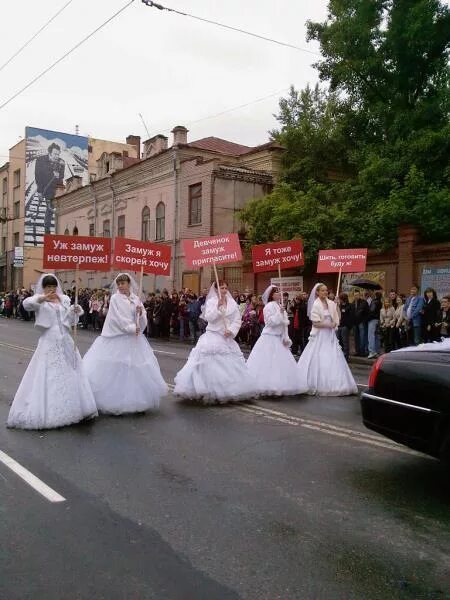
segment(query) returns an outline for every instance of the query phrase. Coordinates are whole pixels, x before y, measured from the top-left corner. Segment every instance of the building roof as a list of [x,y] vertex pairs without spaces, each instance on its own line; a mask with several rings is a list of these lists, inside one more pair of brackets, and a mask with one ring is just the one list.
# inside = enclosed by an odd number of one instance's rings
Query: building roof
[[246,153],[253,148],[229,141],[224,139],[211,136],[188,143],[186,146],[203,150],[216,152],[224,154],[238,156]]
[[141,159],[133,157],[123,157],[123,168],[126,168],[141,161]]

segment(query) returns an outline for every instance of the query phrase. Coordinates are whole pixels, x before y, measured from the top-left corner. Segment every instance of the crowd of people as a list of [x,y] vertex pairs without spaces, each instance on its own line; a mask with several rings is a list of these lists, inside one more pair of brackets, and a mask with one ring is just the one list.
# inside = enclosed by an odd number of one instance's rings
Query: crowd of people
[[[379,291],[362,291],[357,289],[350,295],[342,291],[337,299],[331,289],[327,296],[339,306],[340,324],[335,331],[347,361],[351,354],[361,357],[376,358],[382,352],[389,352],[406,346],[435,341],[450,336],[450,294],[438,299],[435,289],[429,288],[420,296],[418,286],[412,285],[409,296],[390,290],[386,295]],[[207,323],[202,314],[208,291],[204,288],[199,295],[187,288],[178,292],[165,290],[149,293],[143,303],[147,317],[145,335],[149,338],[176,339],[196,343],[199,336],[205,332]],[[241,325],[235,340],[250,349],[254,347],[264,328],[264,303],[261,295],[233,290],[232,296],[238,305],[241,318]],[[300,356],[307,345],[311,330],[311,322],[307,314],[308,291],[299,291],[292,299],[287,292],[283,293],[283,303],[289,320],[288,331],[292,342],[291,353]],[[79,324],[79,328],[101,332],[109,309],[110,293],[109,289],[80,289],[78,301],[83,311]],[[22,289],[0,294],[0,315],[9,318],[18,318],[29,322],[34,316],[24,309],[23,301],[34,294],[31,290]],[[69,290],[65,292],[74,303],[74,290]]]
[[[8,427],[38,429],[59,427],[95,417],[100,413],[117,415],[157,409],[162,398],[168,390],[148,337],[191,336],[197,342],[174,380],[174,395],[207,405],[241,401],[264,396],[284,396],[305,394],[325,396],[343,396],[357,393],[357,385],[347,363],[351,330],[355,332],[355,350],[372,358],[378,354],[381,335],[385,350],[406,343],[399,329],[406,322],[406,337],[414,344],[449,336],[450,317],[447,296],[440,305],[433,290],[427,289],[423,298],[414,285],[406,301],[393,290],[384,299],[380,292],[355,293],[351,303],[346,292],[337,297],[322,283],[317,283],[309,294],[299,293],[292,301],[274,285],[270,285],[261,297],[249,294],[231,293],[226,282],[215,283],[198,297],[191,290],[175,293],[149,294],[143,304],[136,282],[129,273],[120,273],[113,281],[109,289],[64,293],[54,274],[42,274],[32,294],[21,291],[12,313],[8,302],[6,317],[21,316],[21,309],[33,315],[41,336],[14,398],[8,418]],[[82,359],[69,331],[78,325],[101,332]],[[250,354],[246,360],[237,339],[251,347]],[[298,362],[293,356],[300,352]]]

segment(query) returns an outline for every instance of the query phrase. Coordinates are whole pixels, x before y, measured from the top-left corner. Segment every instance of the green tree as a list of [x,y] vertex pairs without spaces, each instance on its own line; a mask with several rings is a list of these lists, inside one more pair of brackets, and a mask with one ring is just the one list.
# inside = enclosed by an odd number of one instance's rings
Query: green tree
[[299,92],[292,89],[288,97],[280,100],[279,128],[271,135],[287,148],[281,182],[267,198],[250,203],[241,214],[252,242],[260,242],[283,237],[303,236],[310,259],[318,246],[367,246],[385,248],[395,243],[397,227],[402,221],[417,225],[425,239],[438,241],[449,239],[450,225],[450,77],[449,73],[450,9],[438,0],[329,0],[327,20],[322,23],[308,23],[308,38],[319,41],[323,58],[316,66],[327,88],[307,88]]

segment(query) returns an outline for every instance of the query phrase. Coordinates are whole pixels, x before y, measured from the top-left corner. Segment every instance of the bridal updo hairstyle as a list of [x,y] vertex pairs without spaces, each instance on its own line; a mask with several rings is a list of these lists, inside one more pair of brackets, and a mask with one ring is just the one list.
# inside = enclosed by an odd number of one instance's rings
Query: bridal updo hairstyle
[[49,286],[53,286],[57,287],[58,285],[57,279],[52,275],[48,275],[44,277],[42,281],[42,288],[45,289],[45,287]]

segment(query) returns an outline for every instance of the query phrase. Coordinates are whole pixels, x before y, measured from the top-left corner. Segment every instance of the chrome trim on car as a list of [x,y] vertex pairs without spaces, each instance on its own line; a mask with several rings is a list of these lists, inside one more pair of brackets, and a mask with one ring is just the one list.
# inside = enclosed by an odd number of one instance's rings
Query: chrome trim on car
[[362,395],[362,397],[386,403],[392,404],[406,408],[410,408],[411,409],[428,413],[438,413],[438,411],[420,406],[414,405],[393,400],[371,394],[364,392]]

